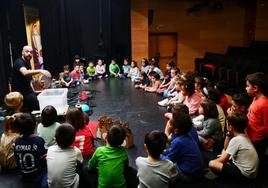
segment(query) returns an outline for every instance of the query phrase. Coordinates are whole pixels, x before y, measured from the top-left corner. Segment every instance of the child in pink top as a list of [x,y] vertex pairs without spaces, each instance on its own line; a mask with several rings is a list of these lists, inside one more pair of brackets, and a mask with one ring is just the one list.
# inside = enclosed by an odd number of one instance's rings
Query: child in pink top
[[183,85],[182,88],[182,93],[185,97],[185,99],[183,103],[184,104],[189,108],[189,114],[192,115],[196,115],[198,114],[198,110],[201,102],[201,94],[197,92],[195,92],[195,87],[194,82],[187,80],[186,80]]

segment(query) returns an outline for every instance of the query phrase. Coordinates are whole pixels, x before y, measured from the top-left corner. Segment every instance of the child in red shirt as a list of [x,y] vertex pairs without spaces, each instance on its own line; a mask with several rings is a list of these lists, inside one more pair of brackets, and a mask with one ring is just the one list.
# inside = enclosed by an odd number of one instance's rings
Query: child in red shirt
[[260,72],[258,72],[251,74],[247,75],[246,80],[246,90],[249,96],[250,96],[254,97],[252,102],[249,108],[247,116],[249,121],[248,127],[246,129],[246,133],[247,135],[253,143],[259,156],[260,161],[261,163],[265,156],[265,151],[268,145],[268,100],[266,96],[265,95],[265,89],[267,86],[267,82],[265,81],[265,77],[264,73]]
[[76,132],[75,140],[72,145],[73,146],[77,146],[75,147],[79,148],[82,153],[83,159],[88,158],[92,156],[94,152],[94,149],[92,141],[91,133],[89,127],[87,126],[88,122],[85,122],[85,120],[83,112],[82,113],[81,109],[76,108],[72,107],[74,108],[69,108],[69,109],[66,115],[66,121],[72,125],[75,128]]

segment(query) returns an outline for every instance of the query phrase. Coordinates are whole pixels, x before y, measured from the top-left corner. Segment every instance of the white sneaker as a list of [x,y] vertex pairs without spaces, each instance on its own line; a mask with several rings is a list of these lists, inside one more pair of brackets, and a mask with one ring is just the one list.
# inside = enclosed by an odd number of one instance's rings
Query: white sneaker
[[168,98],[164,99],[163,100],[158,102],[158,105],[161,106],[167,106],[168,100]]

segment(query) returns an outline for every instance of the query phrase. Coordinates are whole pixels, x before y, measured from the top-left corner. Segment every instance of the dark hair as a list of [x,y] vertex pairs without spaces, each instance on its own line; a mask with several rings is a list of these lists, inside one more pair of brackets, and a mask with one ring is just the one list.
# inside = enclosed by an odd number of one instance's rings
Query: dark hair
[[177,103],[174,107],[173,105],[172,112],[172,113],[176,113],[181,112],[182,113],[189,114],[189,108],[184,104]]
[[78,59],[80,60],[80,56],[76,54],[74,57],[74,61],[76,59]]
[[173,67],[170,69],[175,71],[175,75],[176,75],[180,73],[180,71],[177,67]]
[[36,122],[35,118],[31,115],[27,113],[21,113],[17,115],[16,115],[14,123],[18,127],[20,134],[27,136],[28,136],[34,133],[36,126]]
[[217,90],[222,94],[226,92],[228,85],[226,81],[224,80],[220,80],[222,81],[218,81],[215,85]]
[[232,98],[233,101],[240,106],[244,106],[247,110],[250,105],[252,101],[252,98],[247,95],[249,94],[244,93],[240,93],[238,94],[234,94]]
[[244,131],[248,124],[248,120],[246,115],[240,112],[234,112],[227,116],[227,118],[228,124],[233,126],[234,130],[240,133],[244,133]]
[[148,64],[153,66],[156,67],[157,66],[157,62],[152,60],[152,61]]
[[221,100],[219,92],[214,88],[212,87],[204,87],[201,91],[204,96],[208,99],[216,103],[216,104],[220,104],[220,100]]
[[198,75],[196,73],[192,71],[188,71],[184,76],[186,79],[187,80],[192,81],[194,84],[195,80],[195,77]]
[[137,62],[134,60],[132,60],[131,63],[134,63],[134,67],[137,67]]
[[201,87],[201,88],[205,87],[207,83],[206,84],[206,79],[202,77],[198,76],[196,76],[195,79],[195,83],[199,84]]
[[[16,114],[15,114],[11,116],[6,116],[3,122],[4,128],[4,132],[7,137],[10,132],[13,133],[19,133],[19,129],[17,124],[14,123],[16,118]],[[18,112],[17,114],[19,114]]]
[[124,61],[127,61],[129,65],[130,61],[129,58],[124,58]]
[[59,147],[63,148],[63,149],[68,147],[71,146],[75,139],[75,136],[76,132],[73,126],[68,123],[63,123],[57,128],[55,136],[56,140],[57,143]]
[[147,58],[142,58],[142,62],[143,60],[146,67],[149,63]]
[[159,158],[161,153],[162,153],[166,146],[167,138],[167,137],[164,133],[157,130],[155,130],[148,133],[145,136],[145,137],[144,141],[147,147],[149,154],[155,159]]
[[68,109],[66,116],[66,121],[72,125],[75,129],[77,131],[84,128],[85,124],[84,123],[84,118],[82,110],[74,107],[72,107]]
[[153,71],[152,71],[148,74],[153,77],[157,80],[160,80],[160,76],[157,72]]
[[64,65],[63,69],[64,71],[67,70],[69,71],[70,70],[69,65]]
[[123,142],[126,136],[126,134],[124,128],[121,126],[119,126],[115,125],[111,127],[108,132],[108,139],[107,139],[109,144],[111,145],[109,146],[116,147],[120,146]]
[[267,82],[265,75],[263,72],[255,72],[257,73],[250,74],[246,76],[246,81],[247,81],[251,84],[259,87],[260,91],[262,92],[266,92]]
[[53,106],[49,105],[47,106],[42,110],[41,117],[41,123],[42,123],[44,127],[48,127],[52,125],[55,121],[56,122],[57,115],[57,111],[56,110]]
[[141,77],[146,78],[144,79],[148,78],[148,77],[146,73],[142,71],[140,74],[141,74]]
[[190,115],[182,112],[175,112],[177,113],[172,113],[172,119],[170,121],[171,125],[176,129],[178,129],[178,131],[182,134],[186,134],[191,130],[192,126],[192,121]]
[[205,118],[207,119],[210,118],[218,118],[219,113],[218,112],[216,104],[212,101],[211,100],[207,100],[203,102],[199,105],[203,108]]
[[175,67],[175,62],[172,60],[171,60],[166,64],[168,65],[172,68]]
[[183,84],[184,88],[184,90],[188,92],[190,97],[192,95],[195,93],[195,87],[194,82],[193,82],[189,80],[185,80]]
[[89,115],[85,112],[83,112],[84,124],[85,125],[89,123]]

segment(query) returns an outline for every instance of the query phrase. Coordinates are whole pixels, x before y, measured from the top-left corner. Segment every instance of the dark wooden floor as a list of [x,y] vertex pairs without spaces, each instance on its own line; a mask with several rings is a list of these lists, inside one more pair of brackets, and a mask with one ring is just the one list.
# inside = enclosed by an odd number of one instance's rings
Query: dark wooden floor
[[[129,158],[129,163],[131,167],[136,168],[135,163],[135,159],[139,156],[146,156],[145,152],[143,148],[144,135],[148,132],[155,129],[164,130],[166,120],[164,119],[163,114],[165,112],[165,108],[159,107],[156,103],[162,98],[156,94],[146,93],[134,88],[132,82],[129,80],[120,80],[113,78],[115,79],[107,79],[94,81],[89,84],[89,89],[94,91],[94,102],[97,106],[93,108],[93,114],[89,117],[93,121],[97,120],[102,115],[107,115],[113,118],[118,118],[124,121],[128,121],[135,138],[134,137],[135,147],[127,150]],[[175,187],[181,187],[194,188],[198,187],[215,188],[268,188],[268,168],[267,168],[261,172],[259,177],[255,182],[249,183],[225,180],[221,179],[213,180],[208,180],[204,178],[191,183],[184,183],[178,182]],[[18,174],[14,173],[8,174],[2,173],[0,176],[0,188],[4,187],[9,188],[13,187],[16,188],[21,186]]]

